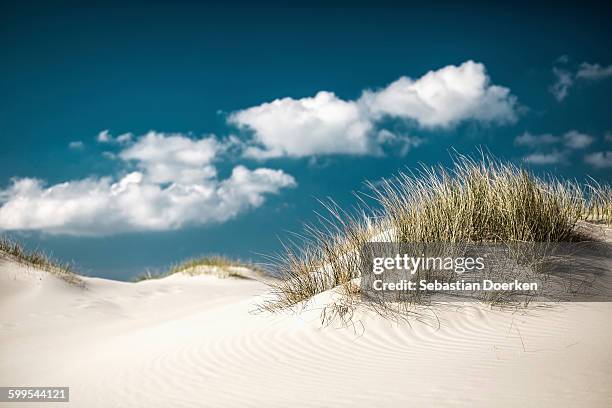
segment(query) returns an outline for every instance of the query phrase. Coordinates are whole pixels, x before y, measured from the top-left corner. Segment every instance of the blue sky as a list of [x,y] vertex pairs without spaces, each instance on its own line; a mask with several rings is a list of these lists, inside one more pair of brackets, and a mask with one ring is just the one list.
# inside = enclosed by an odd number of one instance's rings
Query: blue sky
[[339,3],[333,6],[256,3],[123,2],[96,5],[71,2],[2,4],[0,34],[4,59],[0,67],[0,230],[34,247],[44,248],[90,275],[126,279],[146,269],[161,270],[183,258],[211,252],[258,260],[258,253],[272,253],[280,249],[279,239],[313,220],[318,198],[332,197],[341,204],[352,204],[351,191],[362,189],[362,181],[380,179],[408,166],[449,162],[449,149],[472,154],[480,146],[502,158],[563,177],[611,181],[612,143],[609,97],[612,86],[610,9],[583,1],[577,5],[431,5],[377,2],[373,4]]

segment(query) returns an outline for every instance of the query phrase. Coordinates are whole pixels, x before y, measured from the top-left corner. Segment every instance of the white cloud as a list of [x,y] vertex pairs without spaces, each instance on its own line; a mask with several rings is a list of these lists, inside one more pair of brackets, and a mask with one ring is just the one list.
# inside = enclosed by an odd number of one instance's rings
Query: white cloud
[[569,61],[568,57],[565,55],[558,58],[555,63],[558,66],[554,66],[552,70],[556,78],[556,82],[548,89],[559,102],[563,101],[569,94],[569,89],[575,84],[576,80],[601,80],[612,76],[612,65],[604,67],[596,63],[593,64],[585,62],[581,63],[578,68],[571,69],[559,67],[558,65],[566,65]]
[[575,77],[582,78],[592,80],[597,80],[604,79],[608,77],[612,76],[612,65],[604,67],[598,64],[592,64],[585,62],[583,62],[580,67]]
[[109,130],[103,130],[97,135],[96,140],[100,143],[108,143],[110,142],[112,137],[110,134]]
[[71,149],[76,150],[80,150],[84,148],[84,143],[81,141],[73,141],[69,143],[68,147]]
[[321,91],[313,97],[298,99],[284,98],[233,113],[229,118],[229,122],[243,128],[251,128],[254,132],[254,142],[259,146],[250,146],[245,153],[248,157],[265,158],[286,156],[293,157],[327,154],[367,154],[370,149],[370,141],[368,135],[372,127],[371,123],[362,113],[356,103],[338,98],[334,93]]
[[230,178],[225,180],[219,185],[218,194],[221,198],[230,208],[237,205],[244,206],[248,205],[256,207],[261,205],[264,200],[264,194],[269,193],[276,193],[280,188],[287,187],[292,187],[296,185],[295,180],[290,176],[279,170],[273,170],[265,168],[260,168],[252,171],[243,166],[236,166],[233,170]]
[[560,136],[555,136],[551,134],[547,134],[535,135],[528,132],[525,132],[514,139],[515,145],[524,146],[534,149],[557,144],[563,143],[564,146],[569,149],[583,149],[589,146],[594,141],[594,137],[580,132],[576,130],[571,130]]
[[97,134],[96,140],[100,143],[111,144],[109,143],[118,144],[124,144],[128,143],[132,141],[134,135],[131,133],[127,133],[121,134],[116,137],[113,136],[108,129],[102,131]]
[[573,84],[573,79],[572,74],[570,71],[556,67],[553,67],[553,73],[556,78],[556,82],[548,89],[559,102],[563,101],[568,95],[569,89]]
[[376,139],[379,145],[387,146],[399,156],[405,156],[409,151],[422,145],[426,141],[423,139],[418,137],[393,133],[385,129],[384,129],[379,131]]
[[515,145],[526,146],[533,148],[538,147],[543,145],[547,145],[554,144],[559,142],[559,137],[549,134],[535,135],[528,132],[524,132],[523,134],[516,137],[514,141]]
[[485,122],[507,123],[516,121],[516,98],[511,95],[508,88],[491,84],[484,65],[473,61],[468,61],[458,66],[450,65],[435,71],[431,71],[420,78],[415,80],[408,77],[402,77],[379,91],[365,91],[359,101],[370,113],[375,118],[390,116],[416,121],[421,127],[450,127],[470,119]]
[[49,186],[41,180],[28,178],[14,179],[8,188],[0,191],[0,230],[39,230],[55,234],[89,235],[94,236],[115,234],[123,232],[176,229],[189,225],[200,225],[223,222],[251,208],[261,206],[267,194],[277,194],[281,189],[296,186],[295,179],[282,171],[263,168],[250,170],[242,166],[236,166],[228,178],[221,180],[216,177],[216,172],[211,163],[219,151],[218,142],[212,137],[194,140],[182,135],[168,135],[150,132],[119,153],[118,157],[123,160],[135,161],[138,171],[128,173],[118,179],[107,177],[73,180]]
[[571,149],[583,149],[589,146],[594,140],[592,136],[579,132],[575,130],[572,130],[565,133],[563,137],[564,142],[565,146]]
[[[516,137],[514,141],[515,145],[523,146],[535,151],[525,156],[523,159],[526,163],[537,165],[547,165],[556,164],[568,160],[575,150],[585,149],[592,144],[595,138],[587,134],[582,133],[576,130],[571,130],[560,136],[549,134],[536,135],[526,132]],[[552,146],[556,146],[554,150],[546,152],[546,150],[550,150]],[[556,150],[558,146],[561,150]]]
[[584,161],[589,164],[597,168],[607,168],[612,167],[612,151],[603,151],[599,152],[595,152],[591,154],[585,156]]
[[415,122],[421,128],[448,128],[468,120],[484,122],[507,123],[516,121],[516,99],[507,88],[491,84],[483,64],[468,61],[458,66],[450,65],[436,71],[431,71],[422,77],[415,80],[407,77],[402,77],[384,88],[376,91],[366,90],[358,100],[344,100],[329,92],[321,91],[314,96],[299,99],[283,98],[232,113],[228,118],[228,122],[242,129],[253,130],[253,139],[245,151],[246,156],[260,159],[276,157],[299,157],[330,154],[350,154],[355,155],[380,154],[381,149],[375,124],[386,116]]
[[531,164],[538,165],[550,165],[559,163],[563,161],[565,157],[562,152],[555,151],[550,153],[536,153],[530,154],[524,157],[524,161]]
[[116,142],[120,144],[124,144],[129,142],[132,141],[133,135],[132,133],[123,133],[125,134],[118,135],[115,140],[116,140]]
[[211,137],[200,139],[193,139],[180,134],[167,134],[150,131],[139,139],[133,144],[119,153],[119,157],[126,161],[134,160],[138,167],[149,181],[156,183],[176,182],[185,183],[196,183],[216,176],[216,170],[212,163],[216,156],[223,152],[224,147],[219,143],[215,137]]

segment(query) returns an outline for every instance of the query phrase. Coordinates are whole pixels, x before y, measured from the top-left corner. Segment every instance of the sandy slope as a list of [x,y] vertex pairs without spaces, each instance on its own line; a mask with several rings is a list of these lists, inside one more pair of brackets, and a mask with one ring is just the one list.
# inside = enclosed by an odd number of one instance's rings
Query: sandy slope
[[[134,284],[85,277],[87,289],[73,287],[43,272],[0,261],[0,385],[71,386],[71,404],[39,404],[43,406],[104,407],[284,407],[513,406],[608,406],[612,400],[612,303],[566,304],[521,314],[488,310],[478,306],[452,307],[437,311],[440,328],[421,323],[395,324],[364,313],[355,317],[356,326],[347,328],[321,327],[319,306],[327,301],[328,293],[316,298],[311,310],[298,316],[251,314],[258,295],[266,291],[265,285],[253,280],[176,276]],[[19,402],[16,407],[29,406]]]

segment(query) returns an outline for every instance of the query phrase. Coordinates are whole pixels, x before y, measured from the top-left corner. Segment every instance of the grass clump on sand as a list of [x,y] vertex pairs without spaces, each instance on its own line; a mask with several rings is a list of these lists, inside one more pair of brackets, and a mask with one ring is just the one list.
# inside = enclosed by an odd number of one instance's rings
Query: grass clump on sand
[[53,275],[71,284],[83,286],[84,282],[74,270],[71,264],[57,261],[46,254],[42,251],[38,250],[26,250],[23,246],[16,242],[5,237],[0,237],[0,258],[4,258],[51,273]]
[[612,224],[612,186],[606,185],[603,186],[598,183],[593,184],[588,186],[589,196],[584,217],[585,220],[599,223]]
[[262,269],[253,264],[231,259],[223,256],[215,255],[210,255],[201,257],[191,258],[172,266],[166,273],[154,273],[146,272],[136,277],[135,281],[161,278],[178,273],[183,273],[191,276],[206,275],[212,275],[221,278],[229,278],[252,279],[253,275],[248,273],[250,271],[260,275],[265,275]]
[[514,165],[498,161],[485,155],[479,160],[457,155],[451,168],[438,167],[422,167],[419,171],[404,173],[378,183],[366,183],[369,192],[358,196],[361,203],[357,210],[349,213],[333,202],[325,205],[327,216],[319,216],[319,224],[306,226],[305,233],[284,247],[284,253],[273,258],[274,269],[283,279],[272,284],[272,295],[261,307],[266,310],[273,311],[293,306],[329,289],[340,287],[348,303],[354,303],[359,288],[352,280],[360,276],[361,263],[359,252],[366,242],[428,243],[551,242],[570,242],[583,240],[576,227],[583,220],[611,223],[612,196],[610,186],[590,185],[562,181],[551,177],[542,178]]

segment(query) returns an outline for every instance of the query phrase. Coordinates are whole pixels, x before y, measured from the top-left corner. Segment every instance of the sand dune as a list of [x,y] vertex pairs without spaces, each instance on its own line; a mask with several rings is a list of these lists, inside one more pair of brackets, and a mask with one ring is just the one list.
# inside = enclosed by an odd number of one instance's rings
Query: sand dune
[[[364,311],[354,317],[354,325],[321,327],[320,312],[331,295],[327,292],[316,297],[304,314],[253,314],[259,297],[267,291],[265,285],[257,280],[177,275],[133,284],[85,277],[86,288],[74,287],[46,273],[0,260],[0,374],[2,385],[27,386],[70,386],[71,403],[60,406],[85,407],[282,407],[513,406],[608,406],[612,398],[612,340],[612,303],[582,303],[564,304],[517,313],[494,311],[479,305],[453,305],[436,310],[440,325],[426,323],[397,324]],[[15,402],[16,407],[33,406]]]

